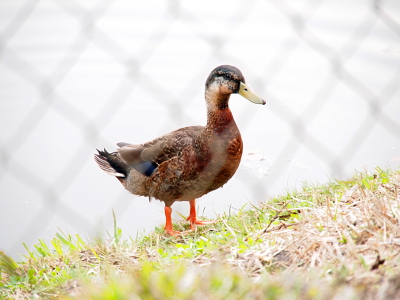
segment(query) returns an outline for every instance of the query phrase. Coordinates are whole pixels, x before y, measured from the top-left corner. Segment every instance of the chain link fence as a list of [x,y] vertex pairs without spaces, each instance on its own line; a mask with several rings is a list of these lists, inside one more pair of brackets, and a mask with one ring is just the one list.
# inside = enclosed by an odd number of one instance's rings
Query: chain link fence
[[[164,221],[162,204],[127,194],[117,181],[99,171],[93,160],[94,148],[114,149],[117,142],[141,143],[178,128],[191,125],[205,124],[204,83],[210,71],[219,64],[231,64],[240,68],[253,90],[267,100],[267,106],[259,108],[233,95],[230,105],[245,141],[245,155],[237,174],[225,187],[206,196],[198,203],[206,216],[239,209],[249,202],[264,201],[275,194],[300,186],[303,181],[324,182],[331,178],[342,178],[358,170],[378,167],[398,167],[400,162],[400,2],[395,1],[290,1],[266,0],[234,1],[127,1],[1,0],[0,23],[0,198],[0,248],[10,254],[23,253],[22,242],[32,245],[40,238],[49,239],[59,230],[86,235],[100,234],[112,228],[112,210],[115,210],[119,224],[127,235],[135,236],[137,230],[150,229]],[[176,203],[173,208],[183,214],[188,212],[187,204]]]

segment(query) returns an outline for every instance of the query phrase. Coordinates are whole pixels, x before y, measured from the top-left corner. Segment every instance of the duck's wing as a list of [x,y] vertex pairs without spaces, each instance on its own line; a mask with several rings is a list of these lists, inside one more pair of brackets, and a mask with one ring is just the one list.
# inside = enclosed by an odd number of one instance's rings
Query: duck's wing
[[121,158],[126,164],[131,166],[137,170],[137,171],[146,176],[150,176],[158,166],[162,163],[180,155],[185,148],[192,146],[195,138],[205,128],[202,126],[192,126],[179,129],[163,136],[143,144],[136,145],[125,143],[118,143],[119,149],[117,150]]

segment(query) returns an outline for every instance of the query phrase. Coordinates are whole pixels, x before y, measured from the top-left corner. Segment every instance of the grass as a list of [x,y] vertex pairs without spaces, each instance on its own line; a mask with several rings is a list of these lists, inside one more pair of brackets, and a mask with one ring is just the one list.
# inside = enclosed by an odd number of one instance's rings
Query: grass
[[[49,244],[41,240],[31,249],[26,248],[28,253],[23,261],[17,262],[4,253],[0,253],[0,298],[11,299],[202,299],[400,299],[400,171],[384,170],[377,168],[374,173],[359,173],[346,181],[335,181],[323,186],[304,185],[301,190],[288,193],[252,207],[244,207],[236,212],[220,216],[220,223],[199,227],[195,232],[178,238],[166,237],[161,226],[149,235],[133,239],[124,240],[115,219],[113,235],[101,240],[84,241],[78,235],[72,236],[59,232]],[[177,222],[175,230],[187,230],[187,222]]]

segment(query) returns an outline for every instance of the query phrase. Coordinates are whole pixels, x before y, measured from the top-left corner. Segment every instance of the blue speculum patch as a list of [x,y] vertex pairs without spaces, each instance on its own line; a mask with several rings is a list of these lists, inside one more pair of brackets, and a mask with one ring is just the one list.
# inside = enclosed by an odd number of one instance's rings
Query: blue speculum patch
[[135,170],[144,175],[149,177],[157,167],[157,163],[148,161],[144,161],[134,165]]

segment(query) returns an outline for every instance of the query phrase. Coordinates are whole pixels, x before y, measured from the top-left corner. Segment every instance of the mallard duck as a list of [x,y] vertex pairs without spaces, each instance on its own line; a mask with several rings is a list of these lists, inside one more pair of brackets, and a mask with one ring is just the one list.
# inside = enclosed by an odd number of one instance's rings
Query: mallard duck
[[157,199],[165,203],[165,213],[166,219],[165,232],[173,236],[182,233],[172,229],[172,204],[176,201],[189,201],[190,207],[190,213],[187,219],[190,223],[190,230],[194,229],[196,225],[203,225],[215,222],[199,220],[196,215],[196,199],[223,186],[235,173],[238,167],[242,156],[243,146],[241,135],[228,105],[231,94],[237,93],[255,104],[263,104],[267,103],[249,89],[240,70],[235,67],[227,65],[223,65],[214,69],[207,78],[205,85],[205,97],[207,108],[207,126],[193,126],[181,128],[143,144],[117,143],[119,147],[116,152],[99,151],[95,155],[95,159],[100,168],[109,175],[115,176],[126,189],[133,194]]

